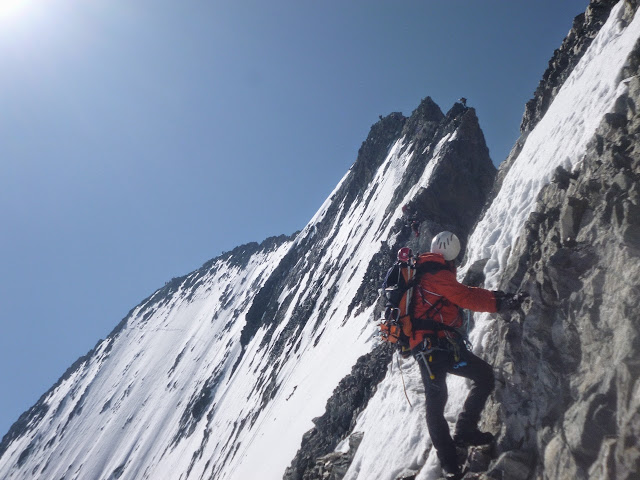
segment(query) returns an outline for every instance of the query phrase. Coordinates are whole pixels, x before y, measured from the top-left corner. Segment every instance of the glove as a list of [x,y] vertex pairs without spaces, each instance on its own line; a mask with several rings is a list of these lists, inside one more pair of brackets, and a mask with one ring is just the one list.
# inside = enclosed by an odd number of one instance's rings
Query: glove
[[496,301],[497,311],[501,313],[507,313],[513,311],[519,310],[522,304],[529,296],[529,294],[525,292],[520,292],[516,294],[507,294],[501,291],[495,291],[494,294]]

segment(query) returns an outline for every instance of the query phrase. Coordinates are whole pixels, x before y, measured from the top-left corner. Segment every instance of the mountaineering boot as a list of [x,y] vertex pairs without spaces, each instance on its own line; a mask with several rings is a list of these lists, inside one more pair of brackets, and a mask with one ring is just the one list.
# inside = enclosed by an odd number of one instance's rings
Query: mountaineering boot
[[449,473],[445,472],[444,474],[444,478],[447,480],[460,480],[464,477],[463,476],[462,472],[455,472]]
[[445,466],[444,465],[442,469],[443,471],[443,477],[447,480],[461,480],[466,472],[462,470],[459,466],[456,465],[455,467],[450,469]]
[[481,432],[478,428],[463,430],[457,430],[453,439],[455,444],[462,447],[471,446],[478,446],[491,444],[493,442],[494,438],[493,434],[486,432]]
[[448,480],[458,480],[462,478],[463,474],[459,465],[457,462],[456,453],[453,457],[447,456],[441,456],[439,452],[438,453],[441,462],[441,466],[444,478]]

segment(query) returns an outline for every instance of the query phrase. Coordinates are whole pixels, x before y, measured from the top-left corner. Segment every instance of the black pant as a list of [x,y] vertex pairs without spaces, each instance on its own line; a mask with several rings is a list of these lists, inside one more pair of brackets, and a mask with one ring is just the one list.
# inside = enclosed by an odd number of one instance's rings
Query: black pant
[[[446,376],[449,373],[467,378],[472,381],[472,386],[457,421],[456,428],[457,433],[476,428],[487,399],[494,387],[494,376],[492,367],[487,363],[463,347],[459,353],[461,358],[456,362],[453,351],[437,351],[432,353],[433,361],[428,364],[435,378],[431,379],[428,371],[420,355],[416,355],[425,387],[426,403],[426,417],[428,430],[433,444],[436,450],[442,466],[447,471],[451,472],[457,469],[456,449],[450,433],[448,424],[444,416],[444,411],[448,396]],[[425,353],[426,359],[430,357]]]

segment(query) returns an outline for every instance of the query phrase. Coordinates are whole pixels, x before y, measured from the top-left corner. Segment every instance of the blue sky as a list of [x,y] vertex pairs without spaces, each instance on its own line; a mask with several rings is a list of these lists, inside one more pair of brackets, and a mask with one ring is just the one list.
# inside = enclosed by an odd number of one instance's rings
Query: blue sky
[[476,108],[494,163],[500,164],[517,138],[521,116],[552,55],[570,29],[574,16],[586,10],[587,0],[511,2],[493,0],[313,1],[91,0],[7,0],[0,5],[0,256],[2,267],[0,291],[0,436],[82,355],[104,338],[130,309],[174,276],[184,275],[214,257],[241,244],[302,229],[353,162],[373,122],[396,110],[408,115],[429,95],[446,111],[463,95]]

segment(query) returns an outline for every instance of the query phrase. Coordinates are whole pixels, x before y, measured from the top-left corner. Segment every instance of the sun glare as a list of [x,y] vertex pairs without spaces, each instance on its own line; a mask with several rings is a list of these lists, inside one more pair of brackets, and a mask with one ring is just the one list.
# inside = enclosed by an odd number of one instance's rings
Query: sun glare
[[29,0],[0,0],[0,20],[7,21],[16,20],[26,11],[28,6],[32,2]]

